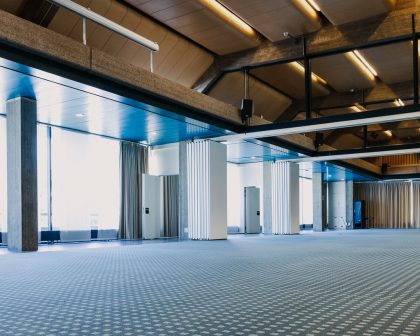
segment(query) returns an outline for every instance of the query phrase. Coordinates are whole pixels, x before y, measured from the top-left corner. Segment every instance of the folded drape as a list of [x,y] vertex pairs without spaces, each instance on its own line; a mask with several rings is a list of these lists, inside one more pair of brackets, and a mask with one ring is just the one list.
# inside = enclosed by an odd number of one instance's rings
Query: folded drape
[[[366,200],[366,216],[368,219],[368,226],[371,228],[408,228],[418,226],[419,222],[412,223],[412,198],[419,200],[418,193],[419,189],[413,193],[410,182],[374,182],[370,183],[354,183],[354,198],[357,200]],[[414,210],[418,212],[415,206]]]
[[148,148],[131,143],[121,142],[120,149],[120,182],[121,187],[120,204],[120,216],[119,235],[120,239],[140,239],[142,235],[142,174],[148,172]]
[[167,176],[162,176],[163,182],[163,189],[164,223],[164,237],[174,237],[178,236],[179,211],[179,179],[178,175],[171,175]]

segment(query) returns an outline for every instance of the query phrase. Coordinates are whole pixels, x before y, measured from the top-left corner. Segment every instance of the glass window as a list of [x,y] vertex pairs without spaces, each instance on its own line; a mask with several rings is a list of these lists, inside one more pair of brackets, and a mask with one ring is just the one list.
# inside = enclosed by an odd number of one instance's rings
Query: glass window
[[48,127],[43,125],[38,125],[37,134],[37,161],[38,205],[38,230],[48,230],[49,220],[48,222],[49,214],[49,186],[48,143]]
[[313,196],[312,183],[312,179],[306,178],[299,178],[300,191],[299,195],[300,201],[300,224],[313,224]]
[[119,229],[119,142],[95,136],[77,133],[53,128],[51,135],[52,193],[52,228],[69,231],[76,230],[89,230],[93,228],[104,229]]
[[1,116],[0,117],[0,232],[7,232],[7,154],[6,131],[6,118]]

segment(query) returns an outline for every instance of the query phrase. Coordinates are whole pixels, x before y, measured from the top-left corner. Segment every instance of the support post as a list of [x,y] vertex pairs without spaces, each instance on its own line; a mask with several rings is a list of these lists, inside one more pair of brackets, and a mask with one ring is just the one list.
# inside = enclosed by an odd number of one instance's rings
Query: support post
[[86,23],[86,19],[84,16],[82,19],[82,28],[83,40],[83,44],[85,45],[87,44],[87,40]]
[[313,232],[321,232],[326,230],[327,214],[327,210],[326,203],[327,205],[326,192],[326,183],[323,182],[323,177],[324,173],[313,173],[312,179],[313,185]]
[[305,103],[306,119],[311,119],[312,117],[312,80],[311,63],[309,58],[307,54],[307,43],[306,38],[303,38],[303,52],[304,62],[305,74],[304,78],[305,82]]
[[412,28],[413,56],[413,103],[418,105],[419,101],[419,92],[418,88],[419,84],[418,67],[418,41],[416,35],[415,24],[415,14],[412,14]]
[[20,97],[9,100],[6,104],[7,122],[7,150],[8,192],[8,249],[15,252],[34,251],[38,250],[38,215],[37,192],[37,112],[36,101],[29,98]]
[[151,49],[150,54],[150,70],[152,74],[154,71],[154,65],[153,60],[154,62],[153,57],[153,52]]

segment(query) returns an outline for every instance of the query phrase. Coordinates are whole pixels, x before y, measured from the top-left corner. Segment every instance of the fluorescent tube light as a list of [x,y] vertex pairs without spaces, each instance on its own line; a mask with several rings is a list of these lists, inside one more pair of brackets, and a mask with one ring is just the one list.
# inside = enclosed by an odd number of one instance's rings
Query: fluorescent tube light
[[321,11],[321,10],[318,4],[313,0],[306,0],[313,9],[319,12]]
[[370,80],[375,80],[375,79],[378,75],[376,71],[368,61],[356,50],[354,50],[354,51],[346,53],[353,62],[355,64],[368,76]]
[[200,2],[215,12],[236,27],[244,32],[249,35],[256,35],[255,30],[242,19],[216,0],[200,0]]
[[[312,72],[311,75],[311,77],[314,82],[318,82],[324,85],[326,85],[328,84],[327,81],[322,78],[316,74]],[[305,73],[305,69],[303,65],[301,63],[297,62],[293,62],[291,63],[290,63],[293,67],[304,74]]]
[[399,98],[395,100],[394,103],[396,106],[405,106],[404,102],[400,99]]

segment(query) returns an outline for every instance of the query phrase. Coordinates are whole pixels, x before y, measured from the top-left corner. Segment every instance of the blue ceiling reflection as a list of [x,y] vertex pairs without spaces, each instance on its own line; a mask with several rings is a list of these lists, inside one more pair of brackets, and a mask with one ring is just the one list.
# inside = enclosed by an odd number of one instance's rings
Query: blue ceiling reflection
[[[194,139],[215,137],[233,132],[161,108],[67,79],[53,74],[0,58],[0,102],[19,96],[31,97],[37,100],[38,108],[38,122],[63,128],[151,145],[159,145]],[[227,143],[228,161],[237,164],[288,159],[301,157],[301,154],[258,140],[251,140],[231,142]],[[369,178],[356,173],[350,170],[328,163],[301,164],[301,174],[324,171],[324,178],[328,181],[351,180],[368,180]]]
[[302,155],[296,152],[291,151],[277,146],[266,143],[256,139],[251,139],[244,141],[243,140],[228,142],[227,145],[227,154],[229,162],[239,164],[256,162],[267,161],[290,159],[295,158],[302,157]]
[[114,138],[154,145],[166,144],[190,139],[205,138],[232,133],[221,128],[131,99],[123,97],[57,76],[0,58],[0,99],[4,101],[19,96],[31,97],[37,100],[38,108],[38,121],[42,123]]
[[[258,163],[256,162],[271,161],[293,159],[301,157],[304,157],[304,155],[273,145],[258,140],[252,139],[245,141],[242,140],[229,142],[227,144],[228,162],[237,164]],[[324,173],[323,178],[326,181],[331,182],[348,180],[361,181],[368,181],[373,179],[372,177],[361,174],[349,169],[327,162],[303,162],[298,164],[300,165],[300,177],[312,178],[312,173]]]
[[330,182],[345,181],[349,180],[358,181],[368,181],[375,180],[373,177],[364,175],[356,172],[350,169],[346,168],[333,164],[329,162],[305,162],[300,164],[300,176],[303,177],[311,178],[313,173],[324,173],[323,178],[324,181]]

